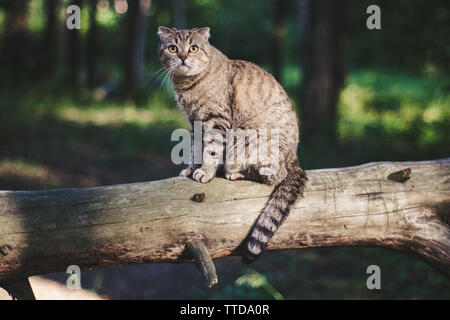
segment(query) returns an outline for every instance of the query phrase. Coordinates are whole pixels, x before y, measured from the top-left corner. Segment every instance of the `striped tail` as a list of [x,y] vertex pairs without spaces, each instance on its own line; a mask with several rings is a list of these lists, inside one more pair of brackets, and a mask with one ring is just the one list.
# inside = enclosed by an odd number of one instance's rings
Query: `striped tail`
[[300,166],[296,157],[294,162],[293,160],[288,164],[286,177],[275,187],[268,201],[258,217],[247,238],[244,242],[243,252],[242,256],[245,263],[250,263],[257,259],[264,249],[269,241],[288,215],[291,207],[296,201],[298,197],[302,196],[307,178],[305,173]]

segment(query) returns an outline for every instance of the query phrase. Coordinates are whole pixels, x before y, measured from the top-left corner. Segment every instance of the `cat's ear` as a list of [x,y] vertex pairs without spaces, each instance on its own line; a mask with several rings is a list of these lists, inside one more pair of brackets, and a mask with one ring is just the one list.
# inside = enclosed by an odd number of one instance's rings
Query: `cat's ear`
[[159,26],[157,30],[157,35],[159,36],[161,40],[169,36],[173,35],[173,30],[170,28],[169,28],[163,26]]
[[205,28],[200,28],[196,30],[197,33],[201,35],[207,39],[209,39],[210,35],[210,28],[208,27],[203,27]]

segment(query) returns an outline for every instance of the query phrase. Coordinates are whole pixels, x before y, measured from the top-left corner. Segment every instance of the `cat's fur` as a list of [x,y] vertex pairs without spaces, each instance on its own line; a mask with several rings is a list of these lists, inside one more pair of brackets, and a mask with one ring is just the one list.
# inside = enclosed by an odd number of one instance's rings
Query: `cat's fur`
[[[192,126],[195,121],[201,121],[204,133],[203,140],[203,162],[200,167],[191,160],[189,167],[181,172],[182,176],[192,176],[196,181],[207,183],[215,176],[219,168],[223,167],[225,177],[230,180],[247,179],[271,185],[276,185],[269,199],[249,233],[243,247],[243,259],[248,262],[255,260],[262,252],[270,239],[287,216],[291,207],[302,194],[307,178],[297,159],[297,148],[299,141],[298,120],[291,101],[279,83],[267,72],[251,62],[229,59],[209,43],[210,28],[182,30],[172,28],[158,27],[159,40],[158,53],[162,65],[168,70],[172,77],[176,100],[180,108],[184,111]],[[221,166],[218,161],[208,160],[222,154],[222,146],[214,142],[214,137],[207,135],[210,129],[220,130],[224,140],[229,129],[264,129],[268,130],[279,129],[279,159],[277,171],[272,175],[262,175],[262,164],[236,163],[225,163]],[[172,45],[177,46],[179,52],[171,53],[168,48]],[[195,53],[188,50],[194,44],[198,49]],[[246,140],[247,149],[251,141]]]

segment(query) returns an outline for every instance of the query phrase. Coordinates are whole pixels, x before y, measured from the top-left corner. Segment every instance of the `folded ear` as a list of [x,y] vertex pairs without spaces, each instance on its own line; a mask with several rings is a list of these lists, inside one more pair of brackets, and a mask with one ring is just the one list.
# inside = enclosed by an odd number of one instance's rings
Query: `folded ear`
[[209,39],[210,35],[210,29],[209,27],[205,27],[203,28],[199,28],[195,31],[199,34],[203,36],[207,39]]
[[163,26],[159,26],[157,31],[157,35],[162,39],[172,35],[173,34],[173,30],[170,28],[165,27]]

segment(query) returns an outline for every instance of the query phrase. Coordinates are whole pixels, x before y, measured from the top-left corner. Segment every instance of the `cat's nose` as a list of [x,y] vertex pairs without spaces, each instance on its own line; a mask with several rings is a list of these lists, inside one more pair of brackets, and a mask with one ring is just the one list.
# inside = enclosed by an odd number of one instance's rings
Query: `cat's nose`
[[187,56],[182,55],[178,57],[182,60],[183,63],[187,58]]

